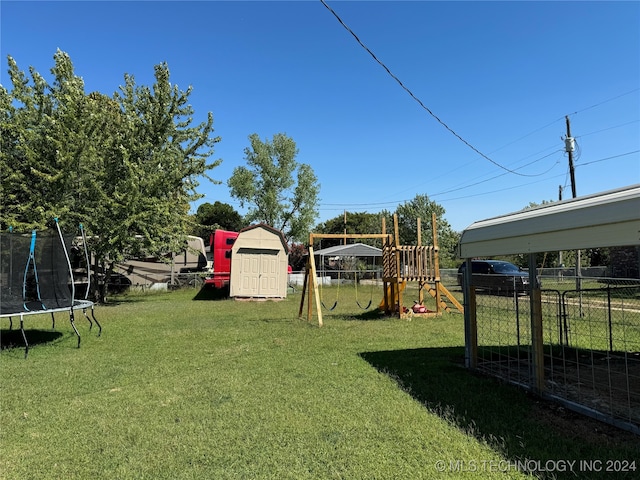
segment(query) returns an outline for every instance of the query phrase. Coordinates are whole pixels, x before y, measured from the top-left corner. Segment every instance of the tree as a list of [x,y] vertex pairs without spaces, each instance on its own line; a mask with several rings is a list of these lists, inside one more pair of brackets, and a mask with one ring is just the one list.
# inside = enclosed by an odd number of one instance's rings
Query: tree
[[231,196],[238,199],[241,207],[249,204],[249,210],[244,219],[248,222],[263,222],[282,231],[287,240],[304,241],[317,215],[318,198],[320,187],[311,166],[296,161],[298,150],[293,139],[281,133],[274,135],[272,142],[268,140],[262,141],[255,133],[249,136],[251,147],[244,150],[247,166],[236,167],[228,182]]
[[152,88],[136,85],[133,76],[125,75],[124,86],[111,97],[96,92],[85,95],[83,79],[75,75],[71,60],[67,54],[58,50],[54,56],[53,81],[50,85],[34,69],[30,69],[31,81],[20,71],[12,58],[8,56],[9,74],[13,90],[0,89],[0,102],[4,108],[1,119],[2,152],[1,156],[3,205],[0,217],[2,224],[22,228],[43,227],[54,217],[62,217],[69,224],[84,223],[92,251],[109,275],[113,263],[144,254],[159,257],[166,253],[183,249],[188,227],[190,202],[200,197],[196,191],[198,176],[211,180],[206,173],[221,161],[207,162],[219,137],[212,137],[213,119],[210,112],[205,122],[192,126],[193,109],[188,103],[191,87],[185,92],[170,84],[168,65],[155,65],[155,82]]
[[[452,230],[450,225],[444,217],[445,210],[441,205],[429,200],[426,195],[417,195],[414,199],[398,206],[395,212],[398,216],[398,226],[400,243],[404,245],[417,245],[417,218],[421,218],[421,237],[422,245],[433,245],[432,222],[432,213],[436,213],[436,218],[440,265],[445,268],[452,268],[457,266],[456,255],[456,248],[460,238],[460,234]],[[381,233],[382,227],[382,217],[386,221],[386,233],[394,235],[393,213],[384,209],[382,212],[374,214],[362,212],[347,212],[316,226],[315,231],[321,233],[342,234],[345,230],[349,234]],[[322,248],[340,244],[341,240],[328,239],[322,241]],[[363,239],[362,242],[380,248],[383,243],[374,239]],[[347,222],[345,226],[345,215]]]
[[550,205],[551,204],[555,203],[555,201],[551,200],[541,200],[543,201],[541,203],[531,202],[526,206],[521,210],[527,210],[536,208],[540,206]]
[[293,271],[296,272],[302,271],[306,266],[308,251],[307,247],[303,244],[299,243],[292,243],[290,246],[289,257],[288,261],[291,266]]
[[[537,252],[535,255],[535,263],[540,268],[559,267],[560,259],[560,252]],[[506,256],[505,259],[523,268],[528,268],[529,264],[529,254],[515,254],[510,256]],[[575,265],[575,256],[574,252],[564,251],[562,257],[563,259],[562,263],[567,266],[571,265]],[[531,202],[521,210],[529,210],[555,203],[553,200],[543,200],[539,203],[535,202]]]
[[[417,244],[417,218],[421,218],[421,239],[422,245],[433,245],[432,214],[435,213],[436,219],[440,266],[444,268],[451,268],[456,267],[456,248],[461,235],[454,231],[444,217],[445,211],[444,207],[429,199],[427,195],[416,195],[413,200],[398,206],[396,210],[398,217],[399,234],[401,244],[412,245]],[[393,228],[392,218],[386,221]]]
[[[44,80],[35,70],[30,69],[33,86],[23,71],[19,70],[13,58],[8,57],[9,76],[14,88],[10,93],[3,86],[1,90],[2,104],[2,122],[0,133],[2,148],[0,152],[2,177],[2,227],[13,226],[17,230],[45,227],[54,215],[53,206],[60,191],[60,183],[63,176],[63,167],[57,147],[55,131],[54,105],[55,95],[48,92],[49,87]],[[82,85],[75,83],[76,89]]]
[[209,203],[204,203],[199,206],[194,217],[195,226],[194,229],[194,235],[202,237],[208,245],[210,235],[213,230],[220,229],[234,231],[238,231],[245,226],[242,216],[229,204],[217,201],[213,204]]
[[[350,212],[346,212],[316,226],[314,230],[316,233],[331,234],[341,234],[345,232],[348,234],[381,234],[383,213]],[[358,242],[381,248],[383,243],[378,239],[359,239]],[[339,245],[343,242],[339,239],[326,239],[322,241],[322,248]],[[387,223],[387,233],[391,233],[392,224]]]

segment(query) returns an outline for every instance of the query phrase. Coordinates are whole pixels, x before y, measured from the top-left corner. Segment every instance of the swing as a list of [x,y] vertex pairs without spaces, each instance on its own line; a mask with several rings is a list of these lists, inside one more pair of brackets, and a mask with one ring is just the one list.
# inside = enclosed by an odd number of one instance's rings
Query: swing
[[355,289],[356,303],[358,307],[364,310],[367,310],[371,307],[373,294],[373,283],[371,289],[369,303],[365,306],[361,305],[358,299],[358,276],[357,278],[358,273],[356,271],[355,276]]
[[321,304],[326,310],[331,311],[335,309],[338,303],[340,286],[341,281],[340,278],[340,270],[338,270],[338,285],[336,293],[336,299],[332,307],[327,307],[324,303],[322,299],[322,287],[323,281],[320,282],[320,289],[319,287],[320,292]]

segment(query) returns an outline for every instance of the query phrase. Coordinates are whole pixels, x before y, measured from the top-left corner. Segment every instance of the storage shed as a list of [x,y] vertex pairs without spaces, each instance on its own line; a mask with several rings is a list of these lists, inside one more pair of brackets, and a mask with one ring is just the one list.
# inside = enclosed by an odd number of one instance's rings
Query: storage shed
[[265,224],[256,224],[241,230],[232,248],[232,255],[230,285],[230,296],[248,298],[285,298],[287,294],[288,256],[288,248],[282,232]]

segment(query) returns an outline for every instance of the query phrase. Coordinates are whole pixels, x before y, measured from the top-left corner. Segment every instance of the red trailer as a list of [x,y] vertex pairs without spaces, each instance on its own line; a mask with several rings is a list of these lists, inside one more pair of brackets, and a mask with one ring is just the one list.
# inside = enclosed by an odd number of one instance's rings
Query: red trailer
[[217,288],[229,287],[231,268],[231,253],[232,247],[238,236],[238,232],[227,231],[219,229],[213,232],[210,237],[210,247],[213,265],[212,272],[210,276],[205,279],[205,285],[211,285]]

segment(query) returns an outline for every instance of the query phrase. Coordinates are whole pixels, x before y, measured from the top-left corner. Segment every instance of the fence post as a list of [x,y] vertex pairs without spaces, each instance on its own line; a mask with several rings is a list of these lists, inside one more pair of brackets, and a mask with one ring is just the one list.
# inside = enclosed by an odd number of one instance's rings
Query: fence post
[[611,288],[610,284],[607,284],[607,303],[608,323],[609,345],[609,352],[612,353],[613,351],[613,343],[612,322],[611,299]]
[[464,302],[465,347],[465,367],[473,369],[477,368],[477,327],[476,304],[475,289],[472,285],[472,260],[467,258],[463,276]]
[[529,274],[530,296],[531,331],[532,359],[532,373],[534,382],[532,386],[537,393],[542,393],[544,390],[544,362],[543,337],[541,290],[537,278],[535,253],[529,253]]

